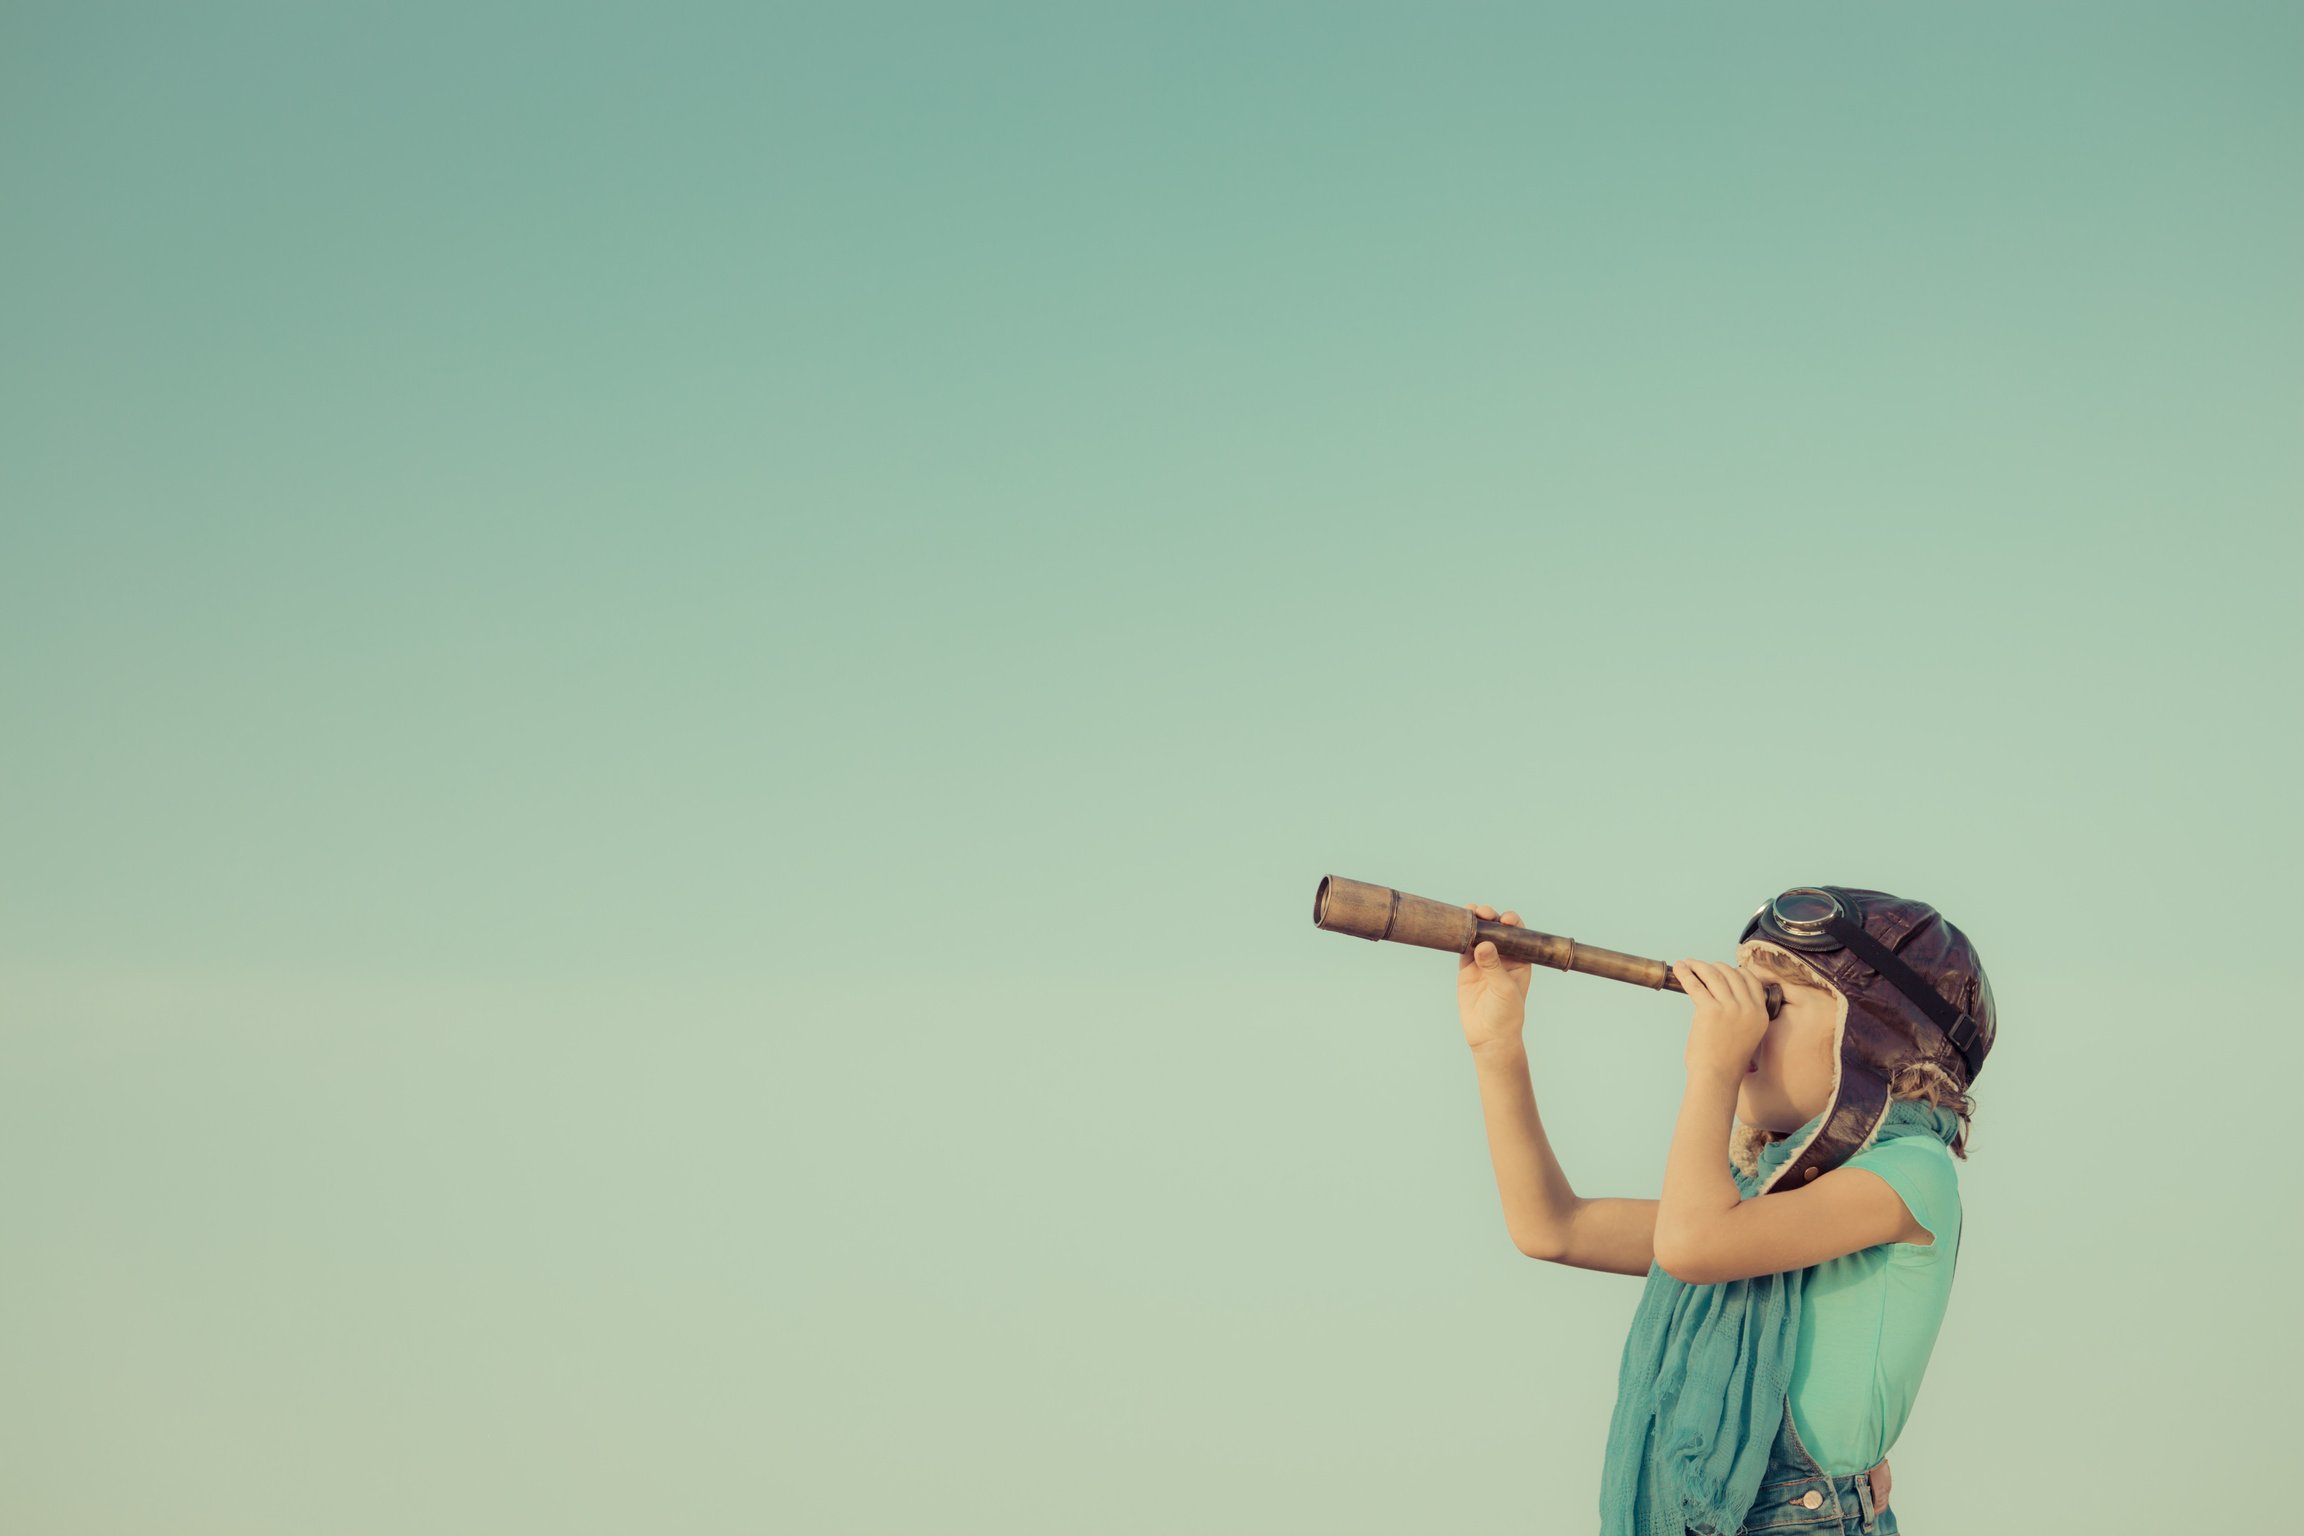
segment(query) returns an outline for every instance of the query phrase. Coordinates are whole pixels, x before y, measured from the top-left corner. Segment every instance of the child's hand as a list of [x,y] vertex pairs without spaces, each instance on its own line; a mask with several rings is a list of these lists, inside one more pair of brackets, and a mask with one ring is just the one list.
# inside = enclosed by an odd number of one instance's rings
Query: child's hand
[[[1493,941],[1483,940],[1460,956],[1458,975],[1459,1008],[1467,1043],[1477,1051],[1521,1039],[1533,962],[1504,960]],[[1517,912],[1507,911],[1501,914],[1487,904],[1466,904],[1475,917],[1512,926],[1524,926]]]
[[1685,1056],[1688,1071],[1732,1074],[1740,1082],[1757,1053],[1769,1023],[1761,978],[1739,968],[1686,958],[1671,968],[1693,1004],[1693,1016]]

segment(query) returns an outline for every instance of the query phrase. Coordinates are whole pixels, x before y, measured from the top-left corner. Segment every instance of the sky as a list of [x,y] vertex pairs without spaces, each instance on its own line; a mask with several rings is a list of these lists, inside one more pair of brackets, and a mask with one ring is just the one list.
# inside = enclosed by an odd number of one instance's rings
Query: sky
[[[14,4],[0,10],[0,1432],[0,1528],[63,1536],[789,1531],[797,1536],[1319,1536],[1589,1530],[1634,1280],[1530,1261],[1506,1236],[1446,953],[1344,939],[1308,922],[1323,875],[1517,910],[1530,926],[1648,957],[1731,959],[1743,919],[1788,885],[1860,885],[1934,903],[1986,958],[2000,1019],[1961,1176],[1965,1262],[1892,1472],[1909,1529],[2158,1531],[2257,1517],[2304,1359],[2285,1289],[2304,1255],[2284,1142],[2294,1084],[2295,663],[2304,306],[2304,17],[2283,6],[1200,4]],[[1539,971],[1526,1026],[1537,1102],[1581,1195],[1656,1195],[1679,1100],[1685,998]]]

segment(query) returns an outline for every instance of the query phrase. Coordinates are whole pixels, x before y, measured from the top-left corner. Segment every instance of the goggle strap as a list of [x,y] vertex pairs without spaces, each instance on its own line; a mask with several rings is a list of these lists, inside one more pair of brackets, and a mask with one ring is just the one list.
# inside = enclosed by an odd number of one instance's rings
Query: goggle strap
[[1828,930],[1926,1012],[1948,1038],[1968,1066],[1971,1082],[1981,1069],[1977,1047],[1981,1031],[1972,1017],[1954,1008],[1935,988],[1859,925],[1838,914],[1825,920]]

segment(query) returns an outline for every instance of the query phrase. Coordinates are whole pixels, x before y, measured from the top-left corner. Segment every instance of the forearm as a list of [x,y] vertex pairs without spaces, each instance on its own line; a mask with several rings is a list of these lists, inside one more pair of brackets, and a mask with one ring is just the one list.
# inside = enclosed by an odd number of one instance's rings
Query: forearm
[[1659,1258],[1680,1251],[1684,1245],[1700,1241],[1706,1229],[1735,1212],[1743,1197],[1729,1170],[1727,1150],[1739,1087],[1738,1079],[1728,1071],[1690,1070],[1668,1156],[1655,1237]]
[[1508,1233],[1521,1251],[1538,1257],[1564,1251],[1570,1224],[1579,1201],[1548,1142],[1536,1104],[1525,1046],[1518,1041],[1473,1050],[1489,1146]]

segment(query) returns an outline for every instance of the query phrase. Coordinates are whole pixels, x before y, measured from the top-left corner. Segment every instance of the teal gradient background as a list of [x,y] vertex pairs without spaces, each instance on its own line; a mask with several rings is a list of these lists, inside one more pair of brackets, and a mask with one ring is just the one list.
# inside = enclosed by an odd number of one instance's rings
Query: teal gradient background
[[[720,1533],[1171,1536],[1588,1531],[1633,1280],[1529,1262],[1505,1236],[1446,956],[1317,933],[1310,898],[1324,873],[1518,909],[1530,924],[1639,954],[1728,958],[1745,915],[1791,883],[1871,885],[1935,901],[1988,958],[2003,1034],[1978,1089],[1959,1286],[1893,1471],[1912,1533],[2158,1532],[2272,1518],[2293,1438],[2299,1214],[2285,1148],[2300,1067],[2293,971],[2304,154],[2304,14],[2284,5],[59,5],[0,16],[0,1529],[49,1536]],[[1580,1192],[1655,1194],[1677,1105],[1685,1000],[1540,972],[1528,1027],[1539,1104]]]

